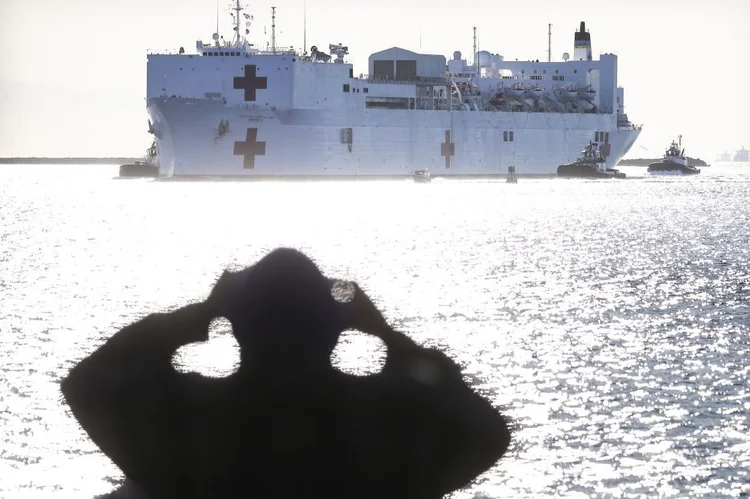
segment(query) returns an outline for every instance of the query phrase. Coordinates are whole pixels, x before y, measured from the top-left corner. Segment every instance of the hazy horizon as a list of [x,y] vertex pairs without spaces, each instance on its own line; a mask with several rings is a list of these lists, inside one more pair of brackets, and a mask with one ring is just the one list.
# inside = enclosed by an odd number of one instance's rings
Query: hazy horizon
[[[315,44],[327,51],[328,43],[348,44],[355,75],[367,72],[367,59],[371,53],[393,46],[449,57],[456,49],[471,59],[473,26],[477,27],[479,47],[513,60],[547,59],[547,24],[552,23],[552,60],[560,61],[563,52],[573,52],[573,34],[582,20],[591,32],[594,55],[613,52],[619,56],[618,83],[625,88],[625,109],[632,122],[645,125],[643,133],[626,158],[659,156],[670,141],[681,133],[687,154],[711,162],[722,152],[750,146],[750,31],[750,2],[720,0],[710,3],[687,0],[672,8],[643,0],[609,2],[601,9],[602,2],[580,0],[575,7],[562,9],[550,0],[514,5],[512,10],[482,2],[463,2],[461,11],[446,2],[434,2],[425,7],[388,0],[380,2],[377,10],[363,11],[340,0],[307,0],[307,48]],[[127,4],[103,4],[85,0],[69,0],[63,5],[46,0],[28,3],[17,0],[0,0],[3,15],[1,37],[6,48],[0,57],[0,157],[39,156],[112,157],[141,155],[150,142],[145,105],[146,51],[184,48],[193,53],[196,39],[209,40],[216,27],[216,0],[163,0],[158,3],[134,0]],[[276,5],[277,46],[303,47],[303,0],[250,3],[248,12],[255,17],[249,41],[264,46],[270,39],[270,6]],[[231,39],[230,0],[219,2],[219,32]]]

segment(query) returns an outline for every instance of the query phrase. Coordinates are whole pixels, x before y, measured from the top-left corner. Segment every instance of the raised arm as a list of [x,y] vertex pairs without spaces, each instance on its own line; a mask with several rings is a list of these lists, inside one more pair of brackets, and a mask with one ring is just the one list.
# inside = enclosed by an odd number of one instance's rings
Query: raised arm
[[62,392],[73,413],[83,428],[104,453],[130,478],[145,486],[151,481],[150,474],[169,466],[171,446],[165,445],[180,420],[181,402],[178,397],[185,394],[180,388],[184,383],[184,377],[173,369],[171,359],[177,349],[187,344],[207,340],[208,326],[212,318],[210,307],[205,302],[185,306],[170,314],[155,313],[123,328],[92,354],[76,365],[62,382]]
[[351,327],[381,338],[389,351],[381,375],[394,383],[394,388],[412,401],[412,412],[417,426],[414,430],[414,447],[416,451],[409,459],[415,466],[413,471],[419,497],[438,497],[466,486],[479,475],[492,467],[506,453],[511,437],[507,421],[498,410],[464,381],[460,367],[446,355],[438,350],[421,347],[407,336],[391,327],[364,292],[355,284],[355,296],[351,302],[349,315]]

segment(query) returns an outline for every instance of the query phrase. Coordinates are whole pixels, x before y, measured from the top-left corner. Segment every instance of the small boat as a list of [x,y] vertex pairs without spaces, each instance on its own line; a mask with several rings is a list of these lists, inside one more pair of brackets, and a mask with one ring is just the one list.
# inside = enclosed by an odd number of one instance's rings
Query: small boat
[[502,90],[507,100],[508,99],[520,99],[524,97],[525,91],[523,84],[519,83],[511,86],[504,86]]
[[555,89],[559,99],[564,100],[578,100],[578,89],[573,87],[559,87]]
[[538,100],[544,92],[544,89],[537,85],[532,86],[524,88],[524,94],[525,98],[529,99]]
[[590,102],[594,100],[596,95],[596,91],[591,88],[591,86],[580,88],[578,90],[578,97],[585,101]]
[[648,173],[665,174],[700,174],[700,169],[689,165],[681,145],[681,134],[677,142],[673,141],[670,146],[666,151],[663,159],[648,166]]
[[154,141],[147,151],[146,155],[142,160],[138,160],[131,164],[124,164],[119,167],[119,176],[122,177],[136,178],[145,177],[158,177],[159,172],[156,143]]
[[604,166],[606,161],[597,142],[590,142],[582,151],[577,161],[559,166],[557,170],[558,177],[575,178],[626,178],[625,174],[615,169],[609,169]]
[[508,174],[506,178],[506,183],[510,183],[515,184],[518,182],[516,175],[516,169],[514,165],[510,165],[508,168]]
[[428,169],[421,169],[419,170],[415,170],[412,174],[412,179],[417,183],[428,183],[432,180]]

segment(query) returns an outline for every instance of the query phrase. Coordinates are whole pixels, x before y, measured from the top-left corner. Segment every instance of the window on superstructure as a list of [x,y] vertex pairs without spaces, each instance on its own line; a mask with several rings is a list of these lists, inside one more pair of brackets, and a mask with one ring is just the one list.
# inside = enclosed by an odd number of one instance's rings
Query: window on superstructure
[[350,92],[350,85],[348,84],[343,84],[343,92]]
[[363,93],[368,93],[369,91],[368,87],[366,87],[363,89]]
[[510,142],[514,142],[514,133],[515,132],[511,131],[509,133],[509,140]]
[[542,76],[540,75],[533,75],[529,78],[532,80],[542,80]]
[[503,140],[504,142],[508,142],[508,131],[504,131],[503,134]]

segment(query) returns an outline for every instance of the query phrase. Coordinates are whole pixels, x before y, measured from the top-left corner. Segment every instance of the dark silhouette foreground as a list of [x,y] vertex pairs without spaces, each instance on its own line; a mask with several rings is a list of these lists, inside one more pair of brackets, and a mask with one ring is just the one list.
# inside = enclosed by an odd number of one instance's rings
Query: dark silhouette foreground
[[[352,299],[345,303],[332,297],[333,281],[323,276],[313,262],[296,250],[278,249],[239,273],[224,272],[206,301],[183,307],[171,313],[154,313],[120,331],[70,372],[61,389],[76,418],[101,450],[150,498],[287,498],[406,499],[437,498],[462,487],[491,467],[506,451],[510,436],[504,417],[464,383],[458,366],[440,351],[420,347],[402,333],[393,330],[361,289],[351,282]],[[181,374],[174,370],[170,361],[178,347],[207,340],[209,323],[218,316],[229,319],[242,354],[238,372],[226,378],[207,378],[195,373]],[[350,376],[331,367],[330,357],[341,333],[352,328],[381,338],[389,349],[383,371],[371,376]]]

